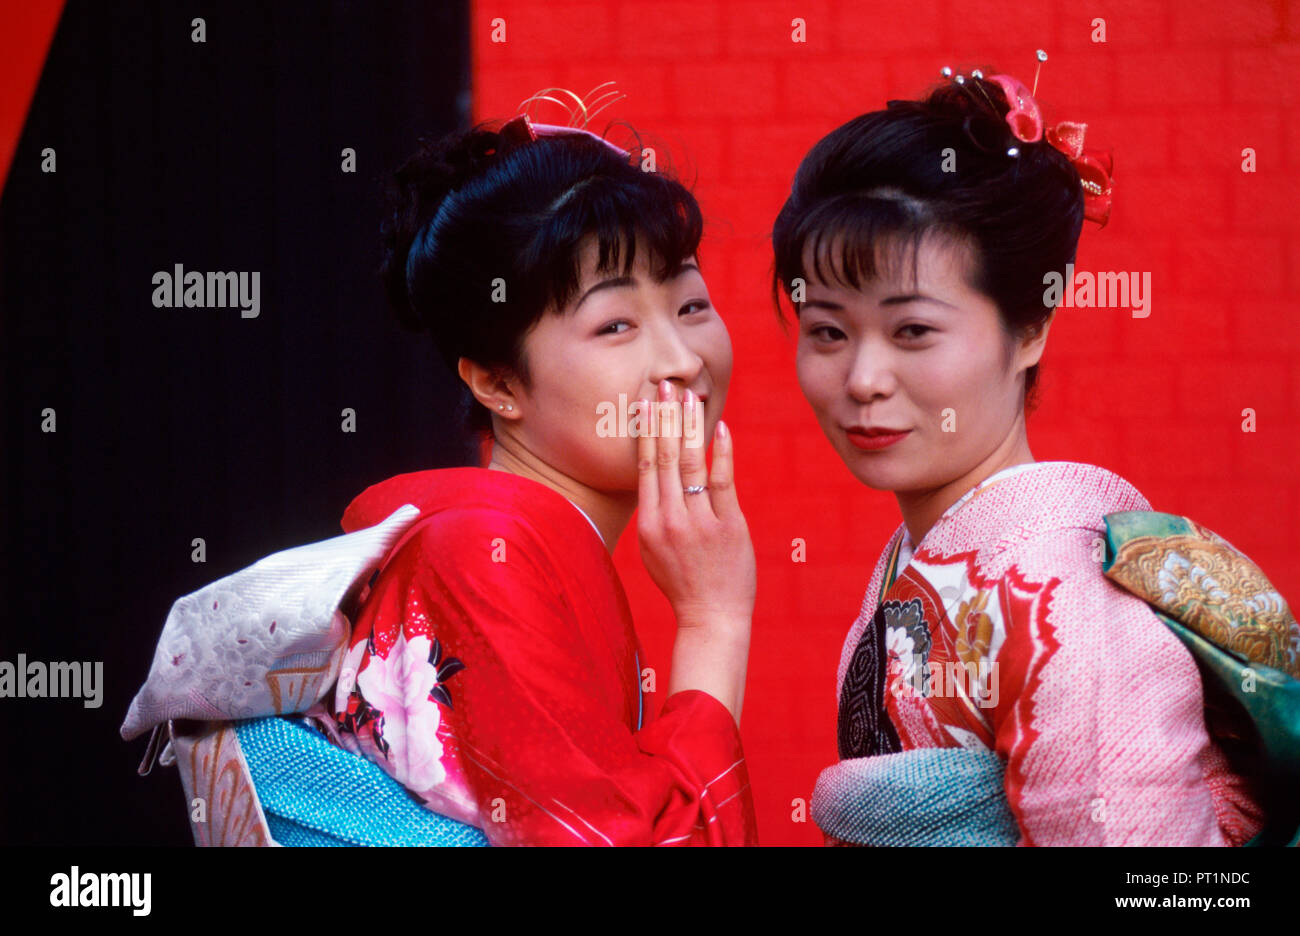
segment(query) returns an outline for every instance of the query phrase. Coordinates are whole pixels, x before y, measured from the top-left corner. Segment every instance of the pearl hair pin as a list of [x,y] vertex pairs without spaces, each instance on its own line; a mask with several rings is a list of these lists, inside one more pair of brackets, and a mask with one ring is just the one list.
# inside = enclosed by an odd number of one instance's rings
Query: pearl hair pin
[[[1068,158],[1078,174],[1084,195],[1084,217],[1103,227],[1107,223],[1111,209],[1113,160],[1109,150],[1084,150],[1084,139],[1087,123],[1063,121],[1045,128],[1040,109],[1035,97],[1043,63],[1047,61],[1047,53],[1040,48],[1036,53],[1037,64],[1031,89],[1008,74],[997,74],[985,77],[980,69],[972,69],[970,82],[965,75],[955,74],[950,66],[941,67],[940,74],[962,89],[982,112],[986,102],[993,113],[1000,113],[985,87],[985,82],[997,85],[1006,99],[1008,110],[1004,117],[1013,137],[1021,144],[1035,143],[1044,140]],[[978,138],[972,128],[975,114],[966,117],[963,127],[967,136],[983,152],[995,152]],[[1004,150],[1008,157],[1017,158],[1022,154],[1022,147],[1013,143]],[[976,90],[983,99],[976,97]]]
[[[989,107],[995,114],[998,110],[980,82],[985,78],[981,69],[973,69],[970,77],[977,80],[972,83]],[[940,71],[941,76],[950,79],[974,98],[969,86],[965,75],[958,73],[954,75],[953,69],[949,66],[944,66]],[[1047,59],[1046,51],[1040,49],[1035,52],[1038,63],[1034,78],[1033,89],[1030,93],[1030,97],[1035,96],[1042,65]],[[1015,158],[1020,155],[1020,148],[1014,145],[1007,148],[1006,153],[1008,157]],[[1011,100],[1009,95],[1009,102],[1014,110],[1025,107],[1025,101],[1021,99]]]

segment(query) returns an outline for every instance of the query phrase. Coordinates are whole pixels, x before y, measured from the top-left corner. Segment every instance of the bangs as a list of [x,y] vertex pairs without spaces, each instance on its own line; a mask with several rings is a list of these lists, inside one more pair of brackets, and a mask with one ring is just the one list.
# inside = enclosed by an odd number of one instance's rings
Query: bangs
[[662,283],[698,251],[703,231],[703,217],[695,199],[678,181],[628,165],[628,174],[593,176],[570,188],[551,205],[552,223],[545,225],[521,258],[526,275],[535,282],[547,309],[564,310],[577,293],[581,282],[581,248],[589,236],[597,246],[597,271],[631,275],[639,240],[649,253],[649,266],[654,282]]
[[956,240],[965,239],[944,227],[928,205],[894,188],[879,188],[867,191],[854,192],[822,200],[801,215],[787,234],[774,242],[775,264],[774,299],[780,289],[789,297],[796,278],[856,291],[877,278],[898,279],[909,266],[912,284],[916,283],[919,248],[926,237],[946,234]]

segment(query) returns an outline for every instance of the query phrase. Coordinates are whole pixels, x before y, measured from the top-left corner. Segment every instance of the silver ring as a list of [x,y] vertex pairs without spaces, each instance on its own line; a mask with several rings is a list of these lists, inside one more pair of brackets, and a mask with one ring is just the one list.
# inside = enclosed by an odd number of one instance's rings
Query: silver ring
[[707,490],[707,486],[703,485],[691,485],[683,488],[683,493],[687,495],[699,494]]

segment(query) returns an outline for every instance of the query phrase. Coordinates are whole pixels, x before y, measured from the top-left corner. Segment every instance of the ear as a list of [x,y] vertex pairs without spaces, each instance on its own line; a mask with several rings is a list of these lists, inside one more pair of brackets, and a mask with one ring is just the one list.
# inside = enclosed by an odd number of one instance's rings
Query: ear
[[1049,330],[1055,316],[1056,309],[1054,307],[1052,311],[1044,321],[1021,340],[1017,348],[1017,369],[1025,369],[1038,364],[1045,350],[1045,346]]
[[479,402],[483,405],[495,416],[505,419],[514,419],[521,415],[519,402],[511,383],[499,369],[487,368],[465,357],[459,357],[457,369],[459,375]]

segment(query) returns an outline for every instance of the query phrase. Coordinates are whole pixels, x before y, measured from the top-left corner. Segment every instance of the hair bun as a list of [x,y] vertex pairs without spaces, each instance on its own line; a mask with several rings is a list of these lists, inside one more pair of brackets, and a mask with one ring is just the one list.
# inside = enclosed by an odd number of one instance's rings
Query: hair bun
[[393,173],[386,186],[386,207],[381,228],[381,261],[379,271],[390,307],[404,327],[416,332],[428,330],[428,324],[414,311],[408,294],[406,274],[407,259],[416,236],[435,215],[448,194],[460,188],[495,160],[504,142],[498,132],[480,126],[436,139],[420,137],[418,149]]

